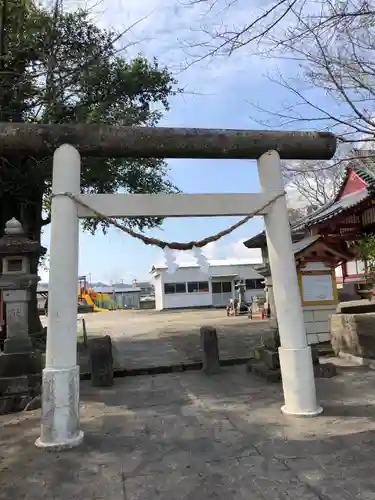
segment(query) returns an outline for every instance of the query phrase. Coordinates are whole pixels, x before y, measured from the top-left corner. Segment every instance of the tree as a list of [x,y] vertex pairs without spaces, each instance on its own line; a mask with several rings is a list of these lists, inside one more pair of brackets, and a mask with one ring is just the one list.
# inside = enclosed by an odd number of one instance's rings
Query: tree
[[331,162],[319,161],[312,162],[308,161],[291,162],[283,164],[283,173],[287,188],[293,191],[297,194],[298,199],[294,200],[296,203],[291,202],[295,208],[309,207],[309,209],[315,209],[324,205],[331,201],[337,193],[341,185],[345,169],[343,164],[339,163],[335,160]]
[[[274,81],[289,91],[293,97],[293,110],[289,103],[280,110],[271,114],[283,125],[297,123],[303,126],[309,123],[315,123],[335,131],[342,142],[359,147],[365,146],[370,150],[374,141],[374,132],[375,66],[373,62],[375,53],[374,35],[375,17],[375,2],[368,2],[374,4],[374,10],[363,12],[363,1],[356,0],[358,13],[362,8],[362,14],[349,19],[337,21],[328,26],[322,21],[331,14],[331,18],[336,14],[337,6],[330,4],[325,7],[325,14],[317,20],[295,15],[298,23],[289,33],[289,39],[284,39],[279,45],[283,53],[298,59],[300,83],[293,79],[288,79],[281,75]],[[311,88],[315,88],[316,97],[311,96]]]
[[[157,60],[149,61],[141,57],[129,61],[118,52],[119,33],[98,28],[91,20],[87,12],[80,10],[70,13],[63,13],[57,1],[52,12],[42,8],[29,0],[22,0],[21,9],[19,0],[0,0],[0,111],[0,121],[40,123],[99,123],[125,125],[156,125],[163,111],[168,109],[168,98],[174,93],[175,81],[166,68],[159,67]],[[50,222],[48,214],[51,185],[52,160],[49,156],[41,160],[28,157],[7,158],[2,155],[0,182],[0,232],[11,216],[19,219],[30,237],[40,242],[42,227]],[[168,178],[167,164],[161,159],[107,159],[83,158],[82,185],[85,192],[113,193],[120,190],[131,193],[148,193],[177,191],[175,187]],[[36,307],[36,294],[34,289],[33,299],[30,305],[29,320],[31,332],[41,327]],[[160,219],[127,220],[129,225],[134,225],[142,229],[160,224]],[[98,224],[96,220],[86,220],[84,228],[95,232]],[[37,272],[38,262],[38,257],[32,263],[32,272]]]
[[[262,56],[294,60],[297,77],[287,78],[280,72],[273,80],[293,94],[293,101],[287,103],[280,111],[259,109],[266,112],[274,125],[289,126],[296,123],[299,127],[312,124],[335,131],[343,142],[349,143],[368,142],[372,143],[374,134],[373,98],[375,90],[374,78],[375,74],[374,55],[375,0],[324,0],[310,2],[306,0],[273,0],[264,7],[250,9],[249,19],[239,26],[228,24],[231,9],[240,8],[242,0],[234,0],[228,4],[225,0],[188,0],[188,5],[201,4],[207,7],[208,17],[212,22],[207,21],[201,26],[202,38],[193,45],[199,52],[198,58],[220,55],[231,55],[240,50],[248,55],[256,54]],[[311,99],[311,88],[318,88],[322,91],[317,99]],[[322,97],[326,103],[321,105]],[[217,22],[218,15],[222,22]]]
[[[191,0],[194,4],[199,3],[208,7],[208,16],[215,20],[215,27],[206,20],[202,30],[203,36],[199,42],[189,46],[198,51],[197,58],[221,55],[232,55],[237,51],[250,56],[254,54],[268,57],[289,59],[288,76],[292,65],[297,73],[290,78],[278,70],[268,77],[277,85],[281,86],[290,93],[290,100],[284,101],[281,109],[275,110],[253,105],[263,118],[258,121],[264,126],[276,128],[306,128],[317,127],[335,132],[340,140],[341,146],[335,162],[300,162],[292,166],[284,164],[284,175],[287,183],[295,188],[311,205],[322,205],[331,199],[340,183],[345,163],[353,159],[351,149],[365,146],[367,150],[374,149],[374,143],[375,53],[374,33],[375,19],[375,0],[326,0],[310,2],[303,0],[277,0],[270,2],[261,10],[251,9],[248,20],[239,26],[228,23],[231,9],[240,7],[242,0],[235,0],[229,4],[224,0]],[[217,24],[217,15],[222,20]]]
[[298,208],[290,207],[288,207],[288,214],[290,223],[292,224],[302,217],[304,216],[304,215],[303,211]]

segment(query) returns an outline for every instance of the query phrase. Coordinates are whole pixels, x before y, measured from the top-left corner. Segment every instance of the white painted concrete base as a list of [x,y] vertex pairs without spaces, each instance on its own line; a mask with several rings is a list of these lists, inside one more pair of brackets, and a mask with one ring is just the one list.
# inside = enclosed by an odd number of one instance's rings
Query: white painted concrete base
[[301,417],[314,417],[319,415],[323,412],[323,408],[321,406],[317,406],[316,410],[312,412],[303,412],[299,413],[293,412],[289,412],[288,408],[284,404],[281,408],[281,412],[286,415],[288,416]]
[[288,349],[281,347],[279,349],[279,356],[282,375],[282,381],[285,404],[281,409],[284,414],[296,416],[315,416],[320,414],[323,410],[317,403],[316,399],[315,382],[312,362],[311,347],[307,346],[297,349]]
[[49,368],[43,369],[42,410],[41,434],[39,439],[35,443],[37,447],[44,448],[55,449],[70,448],[79,445],[83,439],[83,433],[79,428],[79,395],[80,369],[77,365],[72,367],[56,369]]
[[63,444],[59,444],[46,442],[42,442],[40,437],[37,439],[35,443],[36,447],[43,449],[47,449],[51,451],[60,451],[60,450],[73,448],[79,445],[83,442],[84,436],[84,435],[83,431],[79,431],[79,435],[71,439],[66,440]]

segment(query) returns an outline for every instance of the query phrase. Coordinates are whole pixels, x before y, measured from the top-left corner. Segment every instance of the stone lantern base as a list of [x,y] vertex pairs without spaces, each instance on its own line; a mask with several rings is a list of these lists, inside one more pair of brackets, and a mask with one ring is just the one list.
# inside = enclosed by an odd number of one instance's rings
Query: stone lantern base
[[[271,334],[262,339],[262,345],[256,346],[254,349],[254,357],[249,360],[247,364],[247,371],[253,374],[264,378],[269,382],[277,382],[281,381],[281,372],[279,355],[280,341],[278,330],[274,329]],[[318,350],[311,346],[311,352],[314,374],[315,378],[330,378],[336,375],[336,366],[331,363],[320,363],[319,354]]]
[[41,353],[29,352],[23,353],[0,353],[0,414],[22,411],[30,401],[40,394],[41,390],[42,364],[42,358]]
[[13,218],[6,223],[3,237],[0,240],[0,257],[2,261],[2,274],[0,278],[0,288],[5,306],[6,328],[6,338],[4,344],[4,352],[0,353],[0,414],[23,410],[30,401],[40,394],[42,370],[42,361],[41,354],[32,351],[32,344],[29,336],[28,317],[28,307],[30,299],[30,290],[35,286],[39,279],[37,275],[30,272],[30,261],[31,257],[42,253],[42,248],[38,242],[27,238],[20,222]]

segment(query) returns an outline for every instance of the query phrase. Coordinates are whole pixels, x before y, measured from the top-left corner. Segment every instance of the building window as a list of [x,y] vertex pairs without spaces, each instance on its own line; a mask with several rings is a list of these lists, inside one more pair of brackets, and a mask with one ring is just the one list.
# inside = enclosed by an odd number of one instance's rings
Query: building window
[[215,294],[227,293],[231,293],[232,291],[232,283],[230,282],[213,282],[212,285],[212,292]]
[[186,283],[182,282],[178,283],[168,283],[164,284],[164,293],[167,294],[186,293]]
[[252,290],[263,289],[264,287],[263,279],[248,279],[245,281],[246,289],[248,290]]
[[187,283],[188,289],[188,293],[207,292],[209,292],[209,286],[208,282],[189,282]]

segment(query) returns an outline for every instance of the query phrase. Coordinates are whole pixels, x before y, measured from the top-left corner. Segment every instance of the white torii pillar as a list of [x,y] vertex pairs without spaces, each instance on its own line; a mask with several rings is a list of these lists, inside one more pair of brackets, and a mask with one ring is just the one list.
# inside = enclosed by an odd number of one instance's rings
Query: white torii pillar
[[[308,344],[294,258],[286,201],[285,197],[281,197],[272,204],[267,215],[264,216],[269,260],[271,270],[275,305],[276,309],[281,346],[279,352],[284,398],[285,403],[282,407],[282,412],[287,415],[304,416],[316,416],[323,411],[321,407],[317,405],[311,350]],[[275,192],[284,190],[279,154],[275,151],[268,151],[258,159],[258,170],[261,189],[264,192]]]
[[80,369],[77,363],[77,289],[79,242],[79,223],[76,203],[63,193],[80,194],[80,155],[74,147],[64,144],[55,151],[53,159],[53,172],[52,193],[56,196],[52,198],[51,215],[50,260],[50,268],[48,292],[48,325],[47,332],[46,365],[43,371],[41,433],[35,444],[40,448],[57,449],[73,447],[79,445],[84,438],[79,426],[79,393]]

